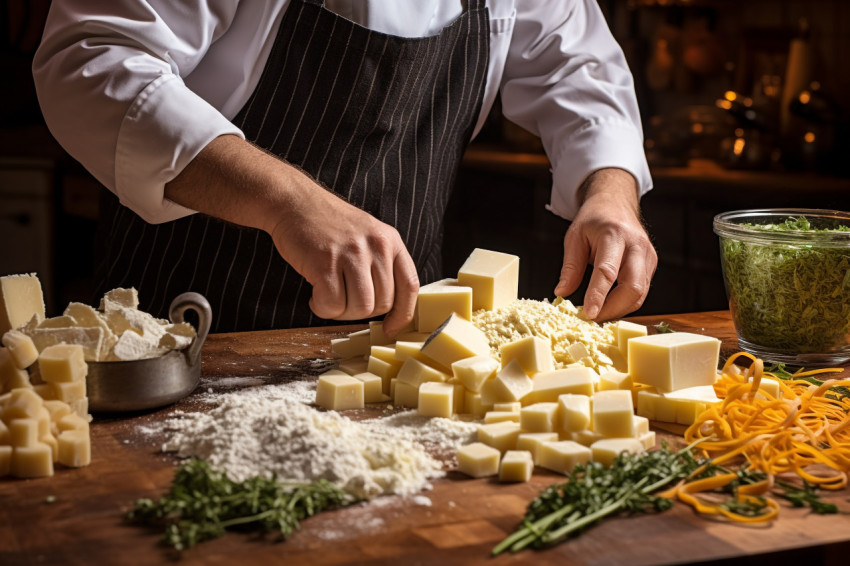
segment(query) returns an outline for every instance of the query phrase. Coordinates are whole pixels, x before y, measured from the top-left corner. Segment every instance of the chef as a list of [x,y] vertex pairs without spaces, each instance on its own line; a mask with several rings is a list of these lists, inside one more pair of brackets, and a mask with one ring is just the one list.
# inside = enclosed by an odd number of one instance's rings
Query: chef
[[109,2],[67,0],[53,2],[32,70],[46,124],[58,141],[116,196],[104,211],[106,256],[98,270],[103,288],[136,286],[145,309],[162,316],[171,298],[188,289],[203,293],[215,311],[213,332],[294,327],[385,315],[385,330],[392,335],[412,318],[418,286],[439,278],[443,216],[464,148],[481,127],[499,91],[506,118],[540,136],[552,165],[553,183],[549,211],[572,221],[564,239],[564,261],[554,294],[564,296],[576,291],[588,264],[594,267],[584,300],[585,312],[597,321],[621,316],[641,306],[656,266],[656,255],[640,220],[639,199],[651,186],[631,76],[594,0],[240,0],[113,0]]

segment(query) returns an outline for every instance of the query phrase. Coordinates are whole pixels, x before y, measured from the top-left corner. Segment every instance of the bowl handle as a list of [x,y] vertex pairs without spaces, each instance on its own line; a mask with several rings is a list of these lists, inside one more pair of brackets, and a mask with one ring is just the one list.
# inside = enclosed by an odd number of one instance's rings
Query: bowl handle
[[210,304],[204,296],[195,292],[185,292],[174,298],[169,309],[169,317],[173,323],[177,323],[184,322],[184,314],[187,309],[192,309],[196,311],[199,319],[196,339],[190,345],[187,351],[188,365],[193,366],[200,361],[200,354],[202,346],[210,330],[212,314]]

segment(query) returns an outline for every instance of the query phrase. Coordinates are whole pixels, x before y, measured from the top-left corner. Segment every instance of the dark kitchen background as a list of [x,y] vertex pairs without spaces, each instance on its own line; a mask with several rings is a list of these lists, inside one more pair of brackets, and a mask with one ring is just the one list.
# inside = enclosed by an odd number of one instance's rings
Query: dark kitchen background
[[[642,201],[645,219],[659,254],[659,266],[648,298],[639,315],[726,309],[726,303],[712,218],[721,211],[744,208],[783,207],[850,209],[850,72],[850,0],[600,0],[600,4],[631,65],[642,113],[646,149],[656,187]],[[40,115],[30,73],[30,61],[38,42],[50,0],[1,0],[0,5],[0,58],[5,83],[0,92],[0,274],[38,272],[44,288],[50,316],[72,300],[91,301],[94,245],[100,187],[50,136]],[[562,238],[568,224],[545,210],[552,178],[538,139],[501,118],[497,106],[480,136],[467,152],[447,218],[443,269],[451,277],[474,246],[518,254],[521,259],[520,295],[536,299],[551,298],[562,259]]]

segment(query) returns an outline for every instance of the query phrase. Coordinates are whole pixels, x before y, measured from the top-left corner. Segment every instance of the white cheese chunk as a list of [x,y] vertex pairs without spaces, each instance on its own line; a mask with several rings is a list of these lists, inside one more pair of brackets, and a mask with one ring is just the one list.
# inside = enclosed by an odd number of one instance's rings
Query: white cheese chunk
[[633,338],[629,339],[628,360],[629,372],[635,382],[656,387],[658,391],[664,393],[696,386],[713,384],[716,379],[720,344],[717,338],[682,332],[672,333]]

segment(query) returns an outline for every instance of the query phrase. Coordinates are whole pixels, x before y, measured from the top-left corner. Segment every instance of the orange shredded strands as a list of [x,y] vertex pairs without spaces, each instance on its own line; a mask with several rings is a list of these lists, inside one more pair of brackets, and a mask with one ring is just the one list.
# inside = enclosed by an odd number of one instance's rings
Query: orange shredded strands
[[[745,469],[766,473],[767,480],[753,485],[738,487],[737,498],[742,501],[769,491],[777,474],[792,473],[818,488],[834,490],[847,486],[850,469],[850,399],[827,395],[831,388],[838,386],[850,386],[850,379],[825,381],[822,385],[816,386],[800,378],[819,374],[844,371],[840,368],[829,368],[795,373],[791,379],[783,380],[764,370],[763,361],[747,352],[740,352],[727,359],[714,390],[724,401],[705,410],[687,430],[683,436],[689,444],[698,442],[697,448],[716,465],[743,457]],[[709,478],[685,482],[665,493],[666,497],[675,497],[691,506],[700,513],[723,515],[736,522],[768,522],[778,514],[778,505],[770,498],[763,499],[769,509],[767,513],[754,517],[734,514],[721,506],[702,501],[696,495],[726,486],[736,478],[735,474],[723,474]],[[763,376],[776,379],[780,385],[780,396],[776,400],[759,387]],[[740,357],[750,358],[753,362],[745,372],[733,363]],[[700,468],[691,477],[702,473]]]

